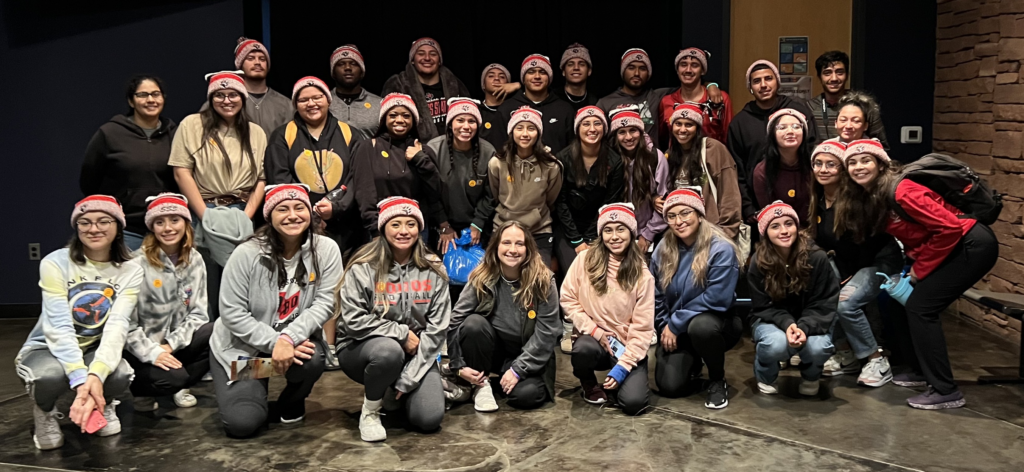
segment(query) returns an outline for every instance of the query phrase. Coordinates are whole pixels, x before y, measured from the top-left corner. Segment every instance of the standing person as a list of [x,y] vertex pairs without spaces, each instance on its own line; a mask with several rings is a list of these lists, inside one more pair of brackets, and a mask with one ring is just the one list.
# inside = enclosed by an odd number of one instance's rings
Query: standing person
[[647,87],[652,72],[651,61],[647,53],[642,49],[634,48],[626,51],[620,61],[620,76],[622,80],[622,86],[598,101],[597,106],[608,113],[620,105],[634,105],[638,107],[638,112],[644,124],[644,131],[656,146],[659,141],[659,129],[658,121],[660,104],[663,97],[671,90],[667,88],[655,89]]
[[[743,198],[743,221],[752,225],[756,224],[756,216],[758,212],[757,198],[754,191],[753,180],[753,173],[756,166],[763,158],[769,144],[767,135],[765,131],[769,124],[769,118],[778,110],[787,108],[795,110],[807,117],[812,115],[805,103],[794,100],[784,95],[779,95],[780,75],[776,66],[768,60],[757,60],[746,71],[746,81],[748,88],[754,96],[734,118],[728,130],[727,146],[737,164],[740,191]],[[813,146],[817,141],[816,126],[813,117],[808,119],[803,140]]]
[[490,159],[488,166],[488,180],[495,203],[494,228],[498,228],[508,221],[517,221],[526,228],[537,244],[538,251],[545,265],[550,265],[553,251],[553,222],[552,211],[562,185],[562,170],[560,161],[543,147],[542,140],[544,132],[542,113],[523,105],[511,115],[506,131],[510,137],[497,155]]
[[70,389],[76,393],[68,416],[84,433],[87,423],[94,410],[102,413],[108,424],[95,433],[102,437],[120,433],[121,425],[116,413],[117,398],[126,392],[133,376],[132,369],[121,356],[128,330],[131,313],[135,308],[143,276],[138,263],[131,260],[123,242],[126,216],[115,198],[104,195],[90,195],[76,204],[71,216],[71,225],[78,231],[66,247],[48,254],[40,263],[40,286],[42,290],[42,310],[39,319],[15,359],[16,372],[25,384],[32,400],[35,426],[33,440],[37,450],[59,449],[65,440],[57,419],[64,416],[55,409],[58,399]]
[[669,229],[657,247],[652,258],[650,269],[655,279],[655,327],[660,336],[660,343],[656,351],[657,361],[655,379],[661,396],[678,397],[696,389],[703,363],[708,365],[709,384],[705,406],[711,409],[725,408],[728,404],[728,385],[725,379],[725,352],[735,346],[742,334],[743,322],[733,309],[740,262],[735,243],[718,227],[706,218],[705,205],[697,187],[675,189],[666,199],[663,210]]
[[336,85],[328,95],[332,95],[329,108],[330,112],[338,121],[347,123],[359,131],[365,138],[375,134],[379,125],[379,114],[381,97],[367,91],[362,87],[361,83],[365,76],[365,64],[362,54],[355,45],[348,44],[335,49],[330,57],[331,71],[331,78],[335,81]]
[[834,350],[829,332],[835,317],[839,294],[839,284],[825,252],[817,248],[805,234],[799,231],[799,216],[793,208],[779,200],[765,207],[758,215],[758,228],[762,238],[751,258],[747,276],[751,292],[752,335],[756,348],[754,371],[760,393],[771,395],[779,393],[776,383],[781,362],[799,354],[802,381],[799,387],[799,394],[807,396],[816,396],[819,390],[822,368]]
[[516,221],[507,221],[496,229],[480,265],[471,273],[469,285],[455,306],[447,335],[449,350],[449,368],[473,386],[474,409],[488,413],[498,409],[489,380],[490,373],[499,375],[501,391],[506,395],[509,406],[520,409],[532,409],[554,400],[555,360],[553,352],[559,331],[558,298],[557,288],[552,273],[539,257],[537,247],[526,227]]
[[566,48],[560,60],[560,68],[565,79],[565,84],[559,96],[569,103],[577,114],[584,107],[596,105],[598,100],[597,96],[589,94],[587,83],[593,69],[593,64],[588,49],[580,43],[573,43]]
[[366,231],[373,237],[379,236],[379,215],[377,204],[382,199],[395,196],[405,196],[428,203],[428,224],[438,224],[443,232],[451,231],[439,199],[441,188],[432,150],[420,141],[420,116],[411,96],[395,93],[385,97],[381,104],[380,121],[377,133],[371,139],[358,142],[353,151],[353,164],[352,168],[354,196]]
[[[812,110],[814,121],[817,125],[816,133],[820,141],[841,137],[843,126],[837,124],[837,119],[843,106],[842,99],[852,92],[846,87],[850,64],[849,56],[845,52],[839,51],[829,51],[824,53],[816,59],[815,64],[817,75],[822,85],[823,93],[811,99],[806,102],[807,108]],[[876,104],[864,111],[868,114],[862,117],[862,121],[866,124],[866,134],[871,137],[879,139],[885,149],[889,148],[879,111]],[[848,143],[861,137],[850,139],[843,139],[843,142]]]
[[[559,97],[558,93],[552,92],[550,88],[552,81],[553,71],[549,57],[538,54],[532,54],[523,61],[520,71],[520,80],[525,85],[520,93],[516,93],[504,101],[498,111],[508,124],[513,113],[525,106],[541,112],[545,125],[542,144],[548,147],[551,153],[558,153],[572,141],[573,137],[572,125],[575,115],[574,107]],[[510,132],[506,132],[506,139]]]
[[136,256],[143,271],[143,281],[136,310],[132,313],[124,357],[136,374],[130,387],[139,412],[156,408],[153,397],[172,396],[174,403],[181,408],[194,407],[198,402],[188,389],[199,382],[209,370],[209,341],[213,328],[207,312],[206,271],[202,257],[194,247],[194,236],[187,201],[182,194],[162,193],[147,199],[149,206],[144,220],[150,230]]
[[814,178],[811,166],[811,155],[812,145],[805,137],[808,128],[805,115],[793,109],[781,109],[771,115],[766,128],[768,139],[765,155],[755,167],[752,182],[757,205],[763,207],[776,200],[780,200],[795,209],[806,225],[812,198],[809,191]]
[[[808,232],[822,250],[834,252],[833,260],[840,282],[841,288],[837,310],[837,321],[833,326],[832,338],[838,352],[824,365],[823,375],[828,376],[859,373],[857,384],[878,388],[893,379],[889,361],[882,353],[865,312],[865,306],[876,302],[881,289],[881,281],[876,273],[897,274],[903,265],[902,252],[894,238],[883,232],[866,235],[863,241],[857,242],[849,233],[837,238],[835,231],[835,202],[843,182],[849,178],[842,160],[847,146],[835,140],[827,140],[815,148],[811,158],[815,180],[811,187],[812,203],[809,219]],[[863,367],[859,364],[861,359],[865,360]]]
[[728,129],[733,117],[733,107],[728,93],[720,91],[716,83],[704,84],[703,77],[708,71],[709,52],[693,47],[681,50],[675,59],[675,67],[681,86],[661,99],[660,108],[660,121],[662,141],[659,146],[665,147],[670,138],[670,117],[674,110],[674,104],[690,102],[699,104],[703,117],[702,129],[705,135],[722,143],[726,142]]
[[658,203],[669,191],[668,163],[663,153],[648,143],[643,122],[636,106],[626,106],[613,110],[610,114],[610,129],[614,138],[613,145],[622,159],[624,173],[623,200],[634,205],[638,228],[638,245],[642,253],[647,254],[653,251],[655,239],[667,226],[661,214],[657,209]]
[[738,189],[736,165],[725,146],[720,142],[704,135],[704,116],[700,107],[693,103],[676,104],[670,117],[671,137],[667,152],[668,170],[671,189],[693,186],[701,187],[701,195],[712,197],[705,200],[706,213],[702,212],[707,219],[724,231],[729,238],[736,240],[741,222],[741,212],[742,198]]
[[481,124],[478,130],[480,137],[497,149],[504,145],[507,134],[504,129],[507,119],[499,110],[505,99],[504,90],[510,79],[510,73],[505,67],[497,63],[492,63],[485,67],[481,76],[481,85],[485,97],[479,108],[481,116]]
[[[337,244],[329,238],[316,234],[311,224],[312,210],[307,188],[299,183],[269,186],[263,212],[267,223],[234,251],[224,271],[224,290],[221,296],[222,315],[215,323],[209,346],[212,352],[211,367],[221,420],[228,436],[241,438],[251,436],[270,418],[285,424],[297,423],[305,418],[305,400],[324,371],[324,349],[320,335],[321,327],[333,314],[333,291],[342,276],[342,263]],[[263,358],[272,357],[274,372],[285,377],[286,385],[277,400],[276,411],[270,413],[268,405],[268,379],[230,380],[234,362],[243,358]]]
[[[204,224],[212,231],[203,231],[203,240],[198,244],[207,268],[208,294],[211,300],[219,300],[220,279],[231,250],[252,232],[252,221],[263,201],[265,183],[263,159],[267,145],[267,138],[262,128],[249,120],[246,108],[247,99],[245,85],[241,77],[233,73],[217,73],[209,76],[207,107],[199,113],[190,115],[183,119],[173,140],[168,165],[172,167],[177,184],[189,202],[189,207],[199,220],[205,220],[209,209],[214,218]],[[219,303],[210,305],[210,317],[215,320],[219,313]],[[233,210],[244,211],[245,218]]]
[[941,313],[967,289],[971,287],[994,266],[999,252],[997,240],[989,227],[969,217],[929,188],[899,176],[899,166],[892,162],[878,140],[859,140],[851,143],[844,154],[847,170],[852,182],[840,191],[836,209],[836,232],[840,235],[850,233],[857,240],[861,240],[870,229],[886,231],[901,242],[908,258],[914,261],[909,274],[913,290],[905,304],[910,340],[915,350],[917,362],[912,364],[912,372],[894,377],[894,383],[907,386],[929,384],[928,391],[907,400],[911,407],[922,409],[960,408],[965,404],[964,396],[954,382],[941,323]]
[[412,426],[423,432],[433,432],[439,428],[445,411],[445,401],[437,359],[452,316],[447,277],[440,259],[430,253],[418,235],[425,227],[422,213],[416,201],[401,196],[382,199],[378,206],[380,236],[361,248],[354,256],[336,293],[336,313],[339,317],[338,330],[342,338],[338,346],[342,369],[353,380],[366,387],[359,423],[361,440],[370,442],[386,440],[386,431],[379,420],[386,393],[390,390],[395,400],[405,400],[406,417]]
[[162,115],[166,98],[162,81],[157,77],[150,75],[136,75],[130,79],[126,87],[125,98],[128,104],[128,112],[122,115],[116,115],[98,129],[87,146],[80,174],[80,189],[85,195],[98,194],[110,194],[124,204],[127,224],[124,230],[125,245],[132,251],[138,249],[146,232],[146,227],[143,221],[146,210],[145,196],[162,191],[175,191],[177,187],[172,168],[167,166],[171,145],[177,125],[174,121]]
[[409,52],[409,59],[404,72],[392,76],[385,84],[382,92],[385,96],[397,92],[411,97],[417,115],[424,118],[416,125],[420,139],[425,142],[445,133],[447,108],[447,97],[469,97],[470,93],[467,87],[446,67],[442,65],[442,57],[439,43],[432,38],[424,37],[414,41]]
[[[655,289],[654,280],[647,268],[644,256],[635,243],[636,222],[631,203],[616,203],[600,207],[598,221],[600,239],[593,246],[583,250],[570,267],[561,288],[560,302],[567,316],[580,334],[572,343],[573,375],[581,381],[583,399],[590,404],[604,404],[608,399],[607,391],[616,392],[617,401],[627,415],[638,415],[647,405],[649,396],[647,350],[654,332]],[[594,371],[611,369],[600,385]],[[623,347],[622,351],[614,350],[613,345]]]
[[246,110],[246,116],[263,130],[267,136],[294,116],[293,102],[282,94],[268,87],[266,82],[269,69],[269,52],[265,46],[258,41],[242,37],[238,39],[238,44],[235,49],[234,67],[243,72],[245,94],[244,106]]

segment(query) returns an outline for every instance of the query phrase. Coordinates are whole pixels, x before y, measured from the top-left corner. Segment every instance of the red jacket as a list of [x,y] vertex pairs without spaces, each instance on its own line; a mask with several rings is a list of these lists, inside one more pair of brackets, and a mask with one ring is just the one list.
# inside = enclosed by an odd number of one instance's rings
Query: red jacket
[[914,260],[912,268],[919,280],[923,280],[941,264],[968,231],[976,224],[976,220],[957,218],[964,213],[946,202],[937,193],[926,187],[905,178],[897,186],[895,200],[914,221],[903,220],[894,212],[890,210],[886,231],[901,242],[908,257]]
[[[732,120],[733,114],[732,104],[728,93],[722,90],[723,102],[723,108],[716,114],[721,116],[711,117],[705,110],[702,129],[705,135],[722,143],[726,143],[727,131]],[[671,118],[674,104],[683,102],[679,88],[673,92],[666,95],[661,100],[659,125],[660,129],[659,136],[660,143],[656,143],[660,149],[667,149],[668,140],[671,139],[671,124],[667,122]],[[708,94],[705,88],[704,94],[698,103],[702,104],[708,102]]]

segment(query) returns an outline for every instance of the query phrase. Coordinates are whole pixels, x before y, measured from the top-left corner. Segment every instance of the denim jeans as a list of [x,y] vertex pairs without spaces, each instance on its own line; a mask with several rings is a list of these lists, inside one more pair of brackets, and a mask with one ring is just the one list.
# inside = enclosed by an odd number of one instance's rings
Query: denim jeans
[[841,290],[836,319],[832,327],[832,336],[833,340],[847,339],[853,352],[858,359],[864,359],[877,352],[879,348],[864,310],[869,303],[876,301],[881,290],[881,278],[875,273],[879,270],[875,267],[866,267],[859,270]]
[[125,230],[127,231],[123,231],[123,239],[126,247],[128,248],[129,252],[133,252],[139,249],[141,246],[145,235],[129,231]]
[[755,320],[752,327],[753,338],[756,348],[754,367],[755,376],[758,381],[767,384],[772,384],[777,379],[780,367],[779,363],[799,354],[801,359],[800,367],[802,379],[810,381],[819,380],[824,364],[834,352],[834,348],[830,335],[818,335],[808,336],[805,344],[799,348],[793,348],[789,346],[785,332],[773,324],[759,320]]

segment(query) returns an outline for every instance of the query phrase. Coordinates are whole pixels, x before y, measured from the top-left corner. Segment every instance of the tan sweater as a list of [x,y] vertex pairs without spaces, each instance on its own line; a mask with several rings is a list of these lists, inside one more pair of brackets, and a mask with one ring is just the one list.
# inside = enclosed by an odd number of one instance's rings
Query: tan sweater
[[548,164],[541,163],[533,156],[526,159],[514,157],[513,169],[509,169],[507,162],[498,156],[491,158],[488,164],[489,184],[496,199],[494,222],[495,229],[505,222],[511,220],[516,220],[529,230],[532,235],[552,233],[552,221],[551,210],[559,194],[562,185],[561,166],[559,162]]
[[585,266],[586,259],[589,249],[580,252],[570,267],[562,285],[560,302],[565,314],[572,322],[576,330],[590,336],[597,326],[626,345],[626,353],[619,359],[618,364],[629,370],[646,357],[654,329],[655,281],[645,263],[640,279],[631,292],[624,292],[616,280],[619,264],[613,257],[609,262],[607,292],[600,296],[590,283]]

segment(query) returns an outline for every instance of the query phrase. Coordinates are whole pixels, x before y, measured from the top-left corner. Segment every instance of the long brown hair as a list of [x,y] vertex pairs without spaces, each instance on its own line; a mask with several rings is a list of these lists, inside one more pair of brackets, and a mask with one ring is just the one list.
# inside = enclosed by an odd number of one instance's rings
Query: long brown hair
[[[645,260],[635,241],[636,236],[630,230],[630,238],[625,251],[622,255],[619,268],[616,277],[616,281],[622,290],[626,292],[631,292],[639,282],[643,271],[647,270]],[[583,263],[590,283],[600,296],[607,293],[607,278],[610,259],[613,255],[604,243],[603,234],[599,233],[600,242],[590,247]]]
[[[185,226],[184,234],[178,244],[178,259],[174,267],[184,267],[188,265],[194,242],[194,232],[191,224],[183,219]],[[142,243],[141,248],[148,263],[155,268],[162,268],[163,264],[160,257],[162,251],[159,243],[154,233],[151,231],[145,237]]]
[[488,245],[482,262],[471,272],[467,285],[476,291],[478,298],[481,302],[493,296],[489,291],[498,281],[501,276],[501,263],[498,256],[499,247],[503,233],[509,228],[514,226],[523,232],[527,253],[521,266],[520,283],[520,288],[513,293],[516,302],[524,309],[535,303],[540,303],[547,299],[550,294],[552,273],[542,260],[536,244],[528,229],[517,221],[513,220],[504,223],[495,231]]
[[852,235],[854,242],[861,243],[868,237],[885,231],[885,226],[889,208],[888,196],[892,193],[899,179],[900,168],[899,164],[874,158],[880,172],[870,187],[866,189],[849,178],[842,180],[839,192],[836,198],[835,225],[836,236],[838,237],[848,233]]
[[674,135],[670,137],[668,149],[666,155],[668,166],[669,187],[673,189],[676,187],[676,181],[683,172],[691,186],[702,186],[707,179],[704,172],[702,153],[704,146],[704,133],[702,127],[698,125],[695,133],[690,142],[690,149],[683,149],[683,145],[678,142]]
[[[699,224],[697,231],[697,238],[692,249],[694,255],[690,268],[693,278],[692,282],[699,287],[705,287],[707,282],[707,272],[711,257],[711,248],[715,239],[728,243],[732,250],[738,266],[742,264],[738,254],[738,249],[734,241],[729,237],[717,226],[698,214]],[[683,242],[670,227],[664,234],[663,242],[659,244],[658,255],[660,263],[659,270],[660,285],[663,291],[668,288],[678,269],[679,259],[679,248]]]
[[[818,210],[818,202],[824,198],[824,187],[818,181],[812,166],[812,177],[809,184],[811,199],[809,207],[806,232],[810,238],[815,239],[817,234],[818,220],[820,217]],[[842,188],[846,181],[850,180],[845,164],[841,158],[828,153],[820,153],[818,154],[828,156],[838,161],[838,172],[839,186],[836,191],[834,205],[838,203],[838,199]],[[836,220],[832,223],[834,232]],[[818,156],[812,156],[812,165],[814,159]]]
[[[233,171],[227,151],[219,136],[219,128],[227,123],[224,118],[214,110],[213,94],[208,97],[208,107],[200,112],[203,129],[203,133],[200,146],[193,155],[211,143],[217,147],[223,156],[225,169],[229,172]],[[239,111],[231,128],[236,132],[241,145],[243,156],[248,158],[249,167],[254,176],[259,175],[250,139],[250,120],[245,110],[246,101],[248,98],[246,94],[241,94],[241,102]]]
[[[374,284],[374,294],[373,303],[375,312],[377,307],[383,307],[379,314],[383,317],[389,310],[390,304],[387,298],[387,292],[386,288],[391,268],[394,262],[393,251],[385,236],[381,234],[368,243],[361,246],[351,258],[345,269],[346,275],[353,265],[368,264],[375,275]],[[421,239],[417,238],[412,250],[410,261],[418,268],[431,270],[438,274],[443,280],[448,280],[447,274],[442,267],[442,262],[435,256],[429,252]],[[340,292],[345,280],[344,274],[335,289],[335,316],[341,314]]]
[[[553,155],[541,141],[543,134],[539,129],[538,133],[532,149],[532,156],[536,158],[539,163],[549,165],[560,165],[560,161]],[[514,167],[514,161],[517,156],[518,148],[518,144],[510,131],[507,141],[497,154],[499,158],[505,161],[510,173]],[[521,179],[513,179],[513,186],[518,185]]]
[[808,286],[811,273],[813,268],[808,261],[811,250],[817,250],[807,234],[800,231],[790,250],[789,259],[784,259],[767,235],[763,236],[757,246],[757,267],[764,276],[765,280],[765,291],[775,302],[785,299],[788,295],[802,293]]
[[622,158],[625,167],[626,161],[631,161],[632,165],[625,172],[625,185],[623,185],[623,201],[633,204],[638,209],[653,202],[651,185],[655,178],[658,161],[658,153],[648,148],[645,138],[646,134],[641,128],[639,141],[635,149],[631,152],[624,149],[618,141],[617,133],[613,133],[610,138],[614,147]]

